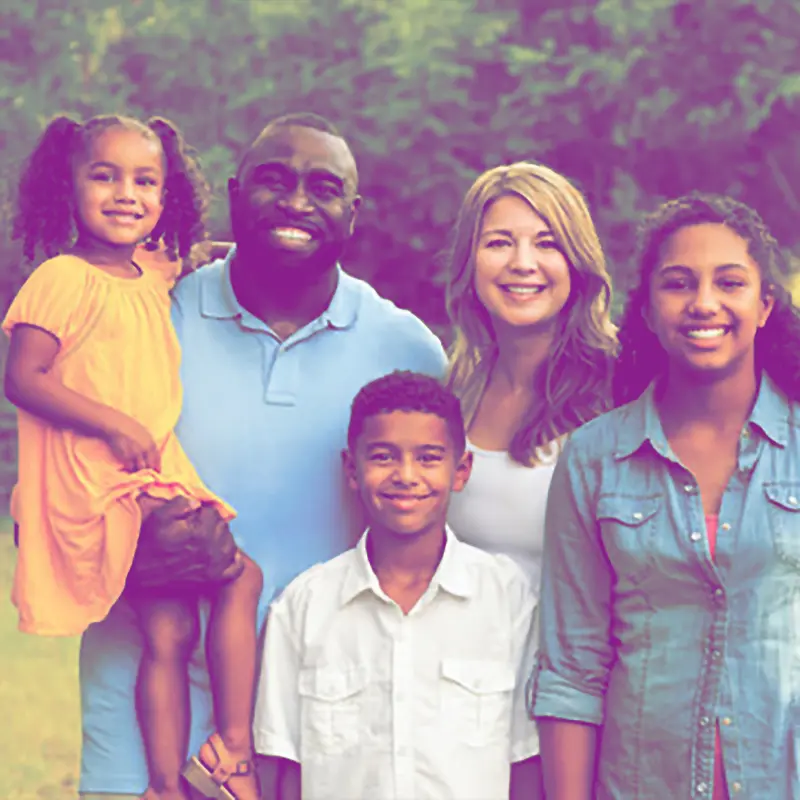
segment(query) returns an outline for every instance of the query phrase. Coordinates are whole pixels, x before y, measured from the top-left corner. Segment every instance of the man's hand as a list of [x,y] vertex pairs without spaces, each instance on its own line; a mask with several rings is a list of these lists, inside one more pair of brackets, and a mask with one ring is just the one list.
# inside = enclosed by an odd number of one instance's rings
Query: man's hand
[[133,590],[182,586],[199,590],[204,586],[222,583],[235,577],[244,567],[228,525],[212,505],[194,507],[186,498],[175,498],[149,514],[142,526],[139,544],[128,578],[128,584]]

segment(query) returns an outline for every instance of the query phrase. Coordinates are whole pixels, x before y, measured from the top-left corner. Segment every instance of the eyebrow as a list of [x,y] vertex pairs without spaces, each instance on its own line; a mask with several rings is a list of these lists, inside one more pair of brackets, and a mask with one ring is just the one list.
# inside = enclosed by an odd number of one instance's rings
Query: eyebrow
[[[513,239],[513,232],[507,229],[502,229],[498,228],[488,230],[482,233],[482,236],[495,235],[503,235]],[[554,238],[554,235],[550,229],[546,229],[537,233],[534,237],[534,239],[549,238]]]
[[[397,450],[401,448],[396,443],[380,441],[373,442],[368,442],[366,445],[367,449],[380,449],[380,448]],[[431,450],[444,453],[447,448],[443,445],[425,443],[415,447],[416,450]]]
[[[658,271],[661,274],[673,270],[691,273],[695,271],[693,268],[686,265],[678,264],[668,264],[660,267]],[[733,269],[748,270],[746,265],[734,262],[717,265],[714,269],[717,271],[721,271],[729,269]]]
[[[102,167],[113,169],[120,169],[119,165],[111,162],[103,161],[96,161],[89,164],[89,169],[94,169]],[[150,166],[135,167],[135,171],[140,172],[158,172],[158,167]]]
[[256,164],[251,171],[251,175],[256,176],[272,170],[278,170],[295,176],[299,174],[309,177],[317,177],[337,183],[340,187],[344,187],[346,183],[345,178],[321,167],[312,167],[307,172],[299,173],[287,164],[281,161],[274,160]]

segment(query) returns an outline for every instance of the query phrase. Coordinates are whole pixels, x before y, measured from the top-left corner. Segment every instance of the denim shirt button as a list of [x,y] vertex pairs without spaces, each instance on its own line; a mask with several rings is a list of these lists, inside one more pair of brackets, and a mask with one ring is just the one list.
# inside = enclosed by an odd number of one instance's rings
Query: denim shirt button
[[694,542],[700,541],[702,538],[702,534],[696,531],[691,533],[689,538]]
[[699,782],[696,787],[696,791],[700,794],[704,794],[706,793],[708,789],[708,785],[704,782]]
[[704,716],[700,718],[699,723],[701,727],[706,727],[709,723],[710,719],[706,716]]
[[724,595],[724,591],[723,589],[718,587],[713,592],[714,597],[718,599],[721,599]]
[[725,531],[729,531],[731,529],[731,525],[729,523],[725,522],[720,526],[721,530]]
[[711,652],[712,659],[717,660],[721,657],[721,651],[717,649],[716,649]]
[[692,493],[694,490],[694,485],[692,484],[685,484],[683,488],[686,493]]
[[738,782],[733,782],[731,785],[731,790],[732,788],[733,792],[738,793],[742,788],[741,784]]
[[724,726],[729,726],[733,723],[730,717],[724,717],[721,721]]

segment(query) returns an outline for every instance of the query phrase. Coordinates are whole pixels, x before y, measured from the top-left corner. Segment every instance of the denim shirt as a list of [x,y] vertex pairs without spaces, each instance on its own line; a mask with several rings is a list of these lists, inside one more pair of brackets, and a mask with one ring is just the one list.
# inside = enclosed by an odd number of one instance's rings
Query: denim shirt
[[715,731],[719,724],[730,799],[789,800],[800,795],[800,406],[789,402],[764,375],[754,407],[740,438],[737,469],[723,492],[714,562],[711,558],[698,483],[669,447],[654,403],[653,386],[635,401],[594,420],[573,434],[556,467],[548,499],[541,607],[541,645],[531,684],[531,714],[600,725],[597,800],[675,800],[679,798],[711,798],[713,776]]

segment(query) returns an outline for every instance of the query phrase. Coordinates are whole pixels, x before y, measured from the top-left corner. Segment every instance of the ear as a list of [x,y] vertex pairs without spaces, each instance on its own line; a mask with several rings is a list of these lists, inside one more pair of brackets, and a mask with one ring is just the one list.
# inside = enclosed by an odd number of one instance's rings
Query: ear
[[341,452],[342,464],[346,480],[349,488],[354,491],[358,491],[359,487],[357,476],[357,467],[355,458],[349,449],[343,449]]
[[232,205],[238,197],[238,193],[240,187],[238,179],[235,177],[231,177],[228,181],[227,185],[229,200]]
[[361,207],[362,199],[360,195],[355,195],[351,201],[351,217],[349,233],[351,237],[354,233],[356,221],[360,207]]
[[758,325],[759,329],[764,327],[771,314],[775,304],[775,298],[772,286],[768,286],[762,293],[761,301],[762,303],[762,310],[759,318]]
[[470,477],[473,463],[473,453],[466,449],[457,464],[452,489],[455,492],[461,492],[466,485]]

